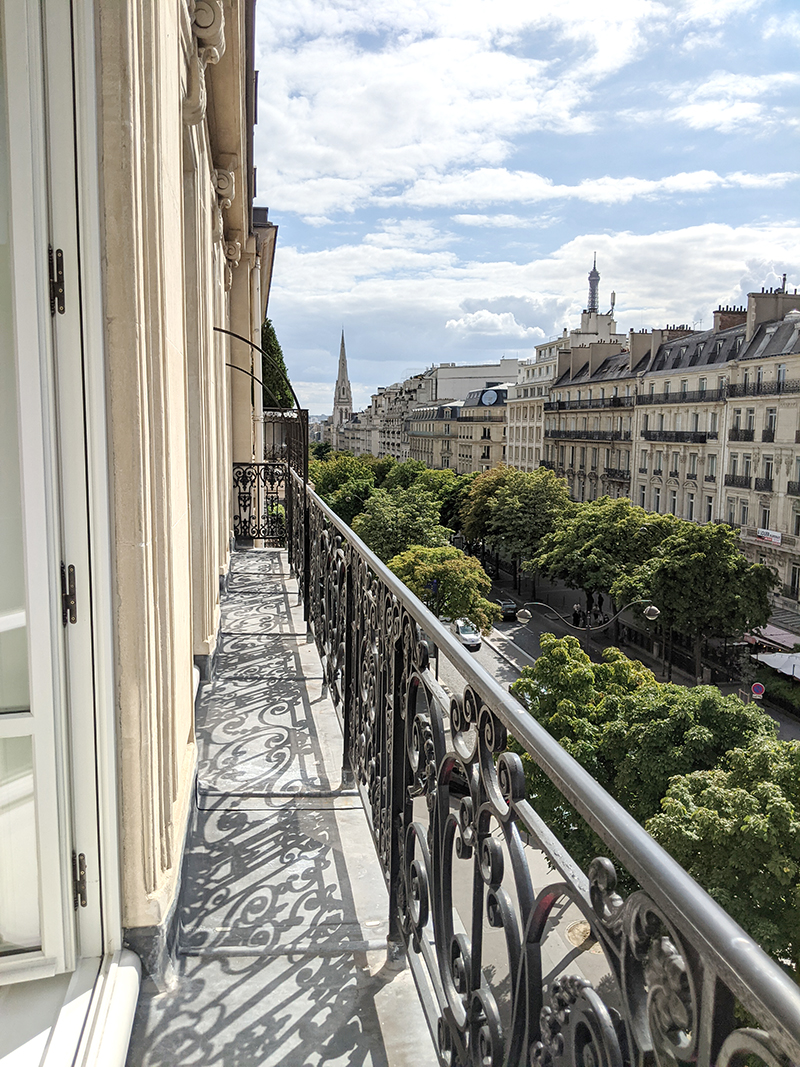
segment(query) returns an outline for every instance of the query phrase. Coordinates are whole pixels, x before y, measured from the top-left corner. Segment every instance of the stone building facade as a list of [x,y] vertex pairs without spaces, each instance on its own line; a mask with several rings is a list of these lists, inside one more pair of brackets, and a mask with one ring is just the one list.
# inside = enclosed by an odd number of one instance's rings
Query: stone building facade
[[[264,210],[253,216],[254,8],[253,0],[186,0],[148,6],[128,0],[6,0],[0,7],[2,210],[0,265],[4,306],[0,342],[0,816],[0,1020],[24,1018],[43,1042],[57,1026],[63,1063],[121,1064],[142,965],[158,981],[164,977],[174,930],[176,891],[195,780],[194,697],[216,651],[221,583],[227,574],[232,532],[231,464],[261,456],[260,390],[253,390],[254,352],[265,311],[276,233]],[[15,1055],[26,1030],[0,1026],[0,1058]],[[245,343],[215,331],[216,327],[242,335]]]

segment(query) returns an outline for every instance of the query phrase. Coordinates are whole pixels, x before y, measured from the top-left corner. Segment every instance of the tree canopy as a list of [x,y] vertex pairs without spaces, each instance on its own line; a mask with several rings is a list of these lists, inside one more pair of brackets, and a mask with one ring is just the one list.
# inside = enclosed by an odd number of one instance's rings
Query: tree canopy
[[415,545],[390,559],[387,565],[437,617],[468,618],[484,633],[490,632],[493,620],[500,616],[500,608],[484,597],[491,590],[491,582],[478,560],[453,547],[425,547]]
[[[651,671],[614,648],[604,650],[602,663],[594,663],[573,636],[558,639],[548,633],[540,637],[541,654],[533,667],[526,667],[511,691],[531,713],[600,784],[642,823],[657,814],[672,776],[715,767],[727,751],[758,738],[775,738],[775,722],[753,704],[745,705],[736,696],[723,696],[715,686],[687,687],[658,683]],[[594,833],[577,815],[528,755],[522,757],[537,809],[583,866],[606,850]]]
[[800,754],[800,742],[760,736],[747,745],[728,752],[718,767],[698,770],[672,779],[662,804],[662,811],[647,822],[646,828],[767,952],[780,961],[791,961],[796,981],[800,975]]
[[262,358],[261,363],[261,379],[264,387],[263,394],[263,405],[265,409],[288,409],[294,407],[294,400],[288,382],[288,375],[281,347],[270,319],[266,318],[262,324],[261,337]]
[[703,636],[739,634],[768,622],[771,610],[768,594],[775,583],[775,574],[769,567],[750,563],[742,553],[738,532],[723,524],[700,525],[676,519],[674,529],[662,540],[650,557],[621,572],[611,587],[612,595],[624,602],[648,598],[660,608],[663,626],[673,627],[694,640],[696,676],[700,674],[701,644]]
[[488,532],[488,522],[496,494],[516,472],[515,468],[500,465],[475,476],[471,482],[466,498],[461,507],[460,518],[464,535],[471,544],[484,540]]
[[366,503],[362,512],[353,519],[352,528],[380,558],[385,562],[414,545],[436,547],[448,545],[451,530],[439,524],[441,505],[435,497],[413,486],[407,489],[397,489],[391,492],[383,488],[374,490]]
[[531,472],[525,472],[513,469],[498,486],[488,504],[489,510],[485,520],[486,538],[490,545],[516,559],[529,557],[535,552],[544,536],[553,532],[573,511],[576,505],[572,501],[565,481],[546,468],[541,467]]
[[555,529],[544,537],[540,547],[528,564],[553,578],[560,579],[572,588],[583,590],[587,595],[610,590],[621,575],[628,573],[651,556],[656,546],[672,531],[679,520],[670,515],[653,514],[633,504],[626,498],[611,498],[604,496],[597,500],[576,504]]

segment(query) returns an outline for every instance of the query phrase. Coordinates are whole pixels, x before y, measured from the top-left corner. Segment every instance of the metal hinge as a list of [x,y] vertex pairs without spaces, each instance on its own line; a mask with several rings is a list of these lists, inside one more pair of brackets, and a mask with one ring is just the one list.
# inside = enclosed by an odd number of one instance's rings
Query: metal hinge
[[56,311],[61,314],[65,313],[64,261],[63,251],[58,249],[54,252],[52,246],[49,246],[49,272],[50,294],[50,305],[51,315],[55,315]]
[[85,853],[77,854],[73,851],[72,856],[73,882],[73,904],[75,911],[80,907],[87,907],[86,861],[85,860]]
[[61,568],[62,622],[65,627],[69,623],[77,623],[77,608],[76,595],[75,568],[72,564],[67,568],[62,561]]

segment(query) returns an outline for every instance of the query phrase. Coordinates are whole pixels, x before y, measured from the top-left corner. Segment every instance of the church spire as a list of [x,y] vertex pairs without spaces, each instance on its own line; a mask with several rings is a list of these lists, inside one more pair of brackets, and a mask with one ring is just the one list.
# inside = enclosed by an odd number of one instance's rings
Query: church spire
[[339,357],[338,374],[335,387],[333,411],[333,446],[335,450],[338,446],[338,431],[341,426],[350,419],[352,412],[352,394],[349,380],[344,336],[344,332],[342,329]]
[[594,257],[593,267],[588,276],[589,284],[589,299],[587,309],[588,312],[599,313],[599,292],[598,294],[600,276],[596,266],[596,251]]

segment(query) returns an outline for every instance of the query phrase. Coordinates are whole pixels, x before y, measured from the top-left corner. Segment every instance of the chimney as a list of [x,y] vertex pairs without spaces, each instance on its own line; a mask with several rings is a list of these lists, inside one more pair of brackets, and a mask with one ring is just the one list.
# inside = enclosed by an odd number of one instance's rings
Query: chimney
[[747,319],[747,312],[745,306],[727,306],[723,307],[720,305],[715,311],[713,315],[713,329],[715,333],[725,330],[732,327],[744,324]]
[[786,292],[785,281],[782,288],[763,290],[759,293],[748,293],[746,342],[750,341],[761,323],[782,319],[789,312],[796,308],[800,300],[796,289],[791,293]]

